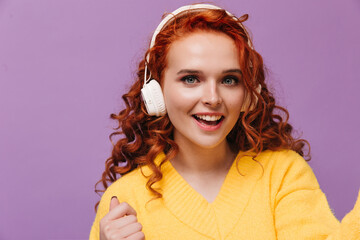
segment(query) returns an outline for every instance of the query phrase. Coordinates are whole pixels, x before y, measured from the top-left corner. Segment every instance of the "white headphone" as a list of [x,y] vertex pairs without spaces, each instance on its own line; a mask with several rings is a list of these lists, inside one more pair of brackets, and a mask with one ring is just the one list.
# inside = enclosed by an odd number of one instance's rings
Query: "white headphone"
[[[148,80],[147,77],[147,62],[149,62],[149,53],[146,57],[145,65],[144,84],[141,90],[141,95],[143,100],[146,107],[147,113],[152,116],[162,116],[166,114],[166,108],[162,91],[159,83],[156,79],[151,79],[151,71]],[[179,8],[174,11],[166,16],[160,23],[156,29],[152,37],[150,45],[150,49],[154,46],[156,37],[166,23],[174,16],[180,13],[188,10],[201,9],[219,9],[224,10],[221,8],[213,5],[207,4],[196,4],[192,5],[187,5]],[[233,15],[225,10],[225,11],[227,14],[237,20],[239,20]],[[244,101],[242,112],[247,107],[246,104],[247,100]],[[253,47],[248,36],[248,44],[252,49]],[[261,90],[261,86],[259,85],[256,90],[259,94]],[[244,29],[246,28],[240,23],[238,24]],[[249,108],[252,109],[257,104],[254,104]],[[248,33],[245,31],[246,35]]]

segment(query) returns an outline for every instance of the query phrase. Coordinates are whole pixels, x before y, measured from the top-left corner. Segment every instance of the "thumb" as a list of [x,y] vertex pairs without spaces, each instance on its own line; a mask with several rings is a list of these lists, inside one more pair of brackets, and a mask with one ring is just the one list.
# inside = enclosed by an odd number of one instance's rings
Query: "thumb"
[[120,204],[116,196],[113,196],[111,199],[110,203],[110,207],[109,211],[110,211]]

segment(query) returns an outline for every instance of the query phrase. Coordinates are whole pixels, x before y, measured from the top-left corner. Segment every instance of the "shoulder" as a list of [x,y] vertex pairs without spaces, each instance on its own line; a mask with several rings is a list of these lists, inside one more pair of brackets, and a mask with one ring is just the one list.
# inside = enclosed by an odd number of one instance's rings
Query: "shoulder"
[[140,188],[145,187],[147,180],[143,174],[140,168],[138,168],[122,176],[114,182],[108,187],[104,193],[104,196],[110,196],[110,198],[113,196],[117,196],[119,200],[124,200],[125,202],[126,198],[127,198],[131,197],[132,193]]
[[[135,202],[143,201],[146,199],[151,198],[150,193],[147,188],[147,183],[152,173],[152,171],[148,165],[143,165],[145,166],[140,166],[132,171],[122,176],[114,182],[107,188],[102,197],[101,201],[110,203],[111,197],[115,196],[120,200],[118,201]],[[165,156],[164,153],[160,153],[154,160],[155,164],[158,164],[163,158]]]
[[270,150],[266,150],[256,155],[255,153],[239,153],[237,157],[240,157],[239,166],[243,168],[244,172],[256,177],[256,178],[264,176],[263,180],[267,179],[268,181],[272,182],[281,181],[281,179],[287,176],[293,176],[295,177],[299,174],[306,174],[309,176],[313,175],[313,171],[303,157],[296,152],[292,150],[282,150],[276,151]]
[[266,165],[272,166],[272,167],[276,166],[277,169],[287,169],[296,166],[300,167],[301,166],[306,168],[310,168],[310,167],[304,158],[296,152],[292,150],[281,150],[277,151],[267,150],[258,155],[256,158],[260,162]]
[[138,168],[122,176],[114,182],[106,189],[101,198],[99,205],[98,210],[104,214],[108,212],[111,199],[114,195],[118,198],[119,202],[133,202],[136,197],[142,192],[146,192],[146,184],[147,180],[142,173],[141,169]]
[[294,151],[290,150],[282,150],[280,151],[265,151],[259,155],[259,162],[263,164],[264,166],[265,173],[268,177],[270,182],[273,186],[278,186],[278,188],[290,187],[294,187],[304,189],[319,189],[320,187],[316,178],[315,174],[310,166],[303,157]]

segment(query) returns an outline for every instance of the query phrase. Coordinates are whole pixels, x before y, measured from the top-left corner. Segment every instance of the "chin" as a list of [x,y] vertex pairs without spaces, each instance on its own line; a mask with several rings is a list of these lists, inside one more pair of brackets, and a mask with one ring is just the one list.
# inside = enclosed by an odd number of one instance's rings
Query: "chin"
[[224,144],[226,145],[228,144],[226,138],[218,140],[220,139],[216,138],[218,139],[205,138],[201,138],[203,139],[198,139],[195,141],[191,141],[199,147],[201,148],[208,149],[214,149],[220,147]]

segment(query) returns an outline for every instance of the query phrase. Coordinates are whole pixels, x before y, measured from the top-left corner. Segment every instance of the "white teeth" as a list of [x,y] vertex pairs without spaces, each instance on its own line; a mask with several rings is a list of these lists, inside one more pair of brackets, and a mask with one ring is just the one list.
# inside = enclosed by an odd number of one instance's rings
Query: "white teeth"
[[212,116],[208,115],[196,115],[197,118],[207,121],[217,121],[222,117],[218,115],[210,115]]

